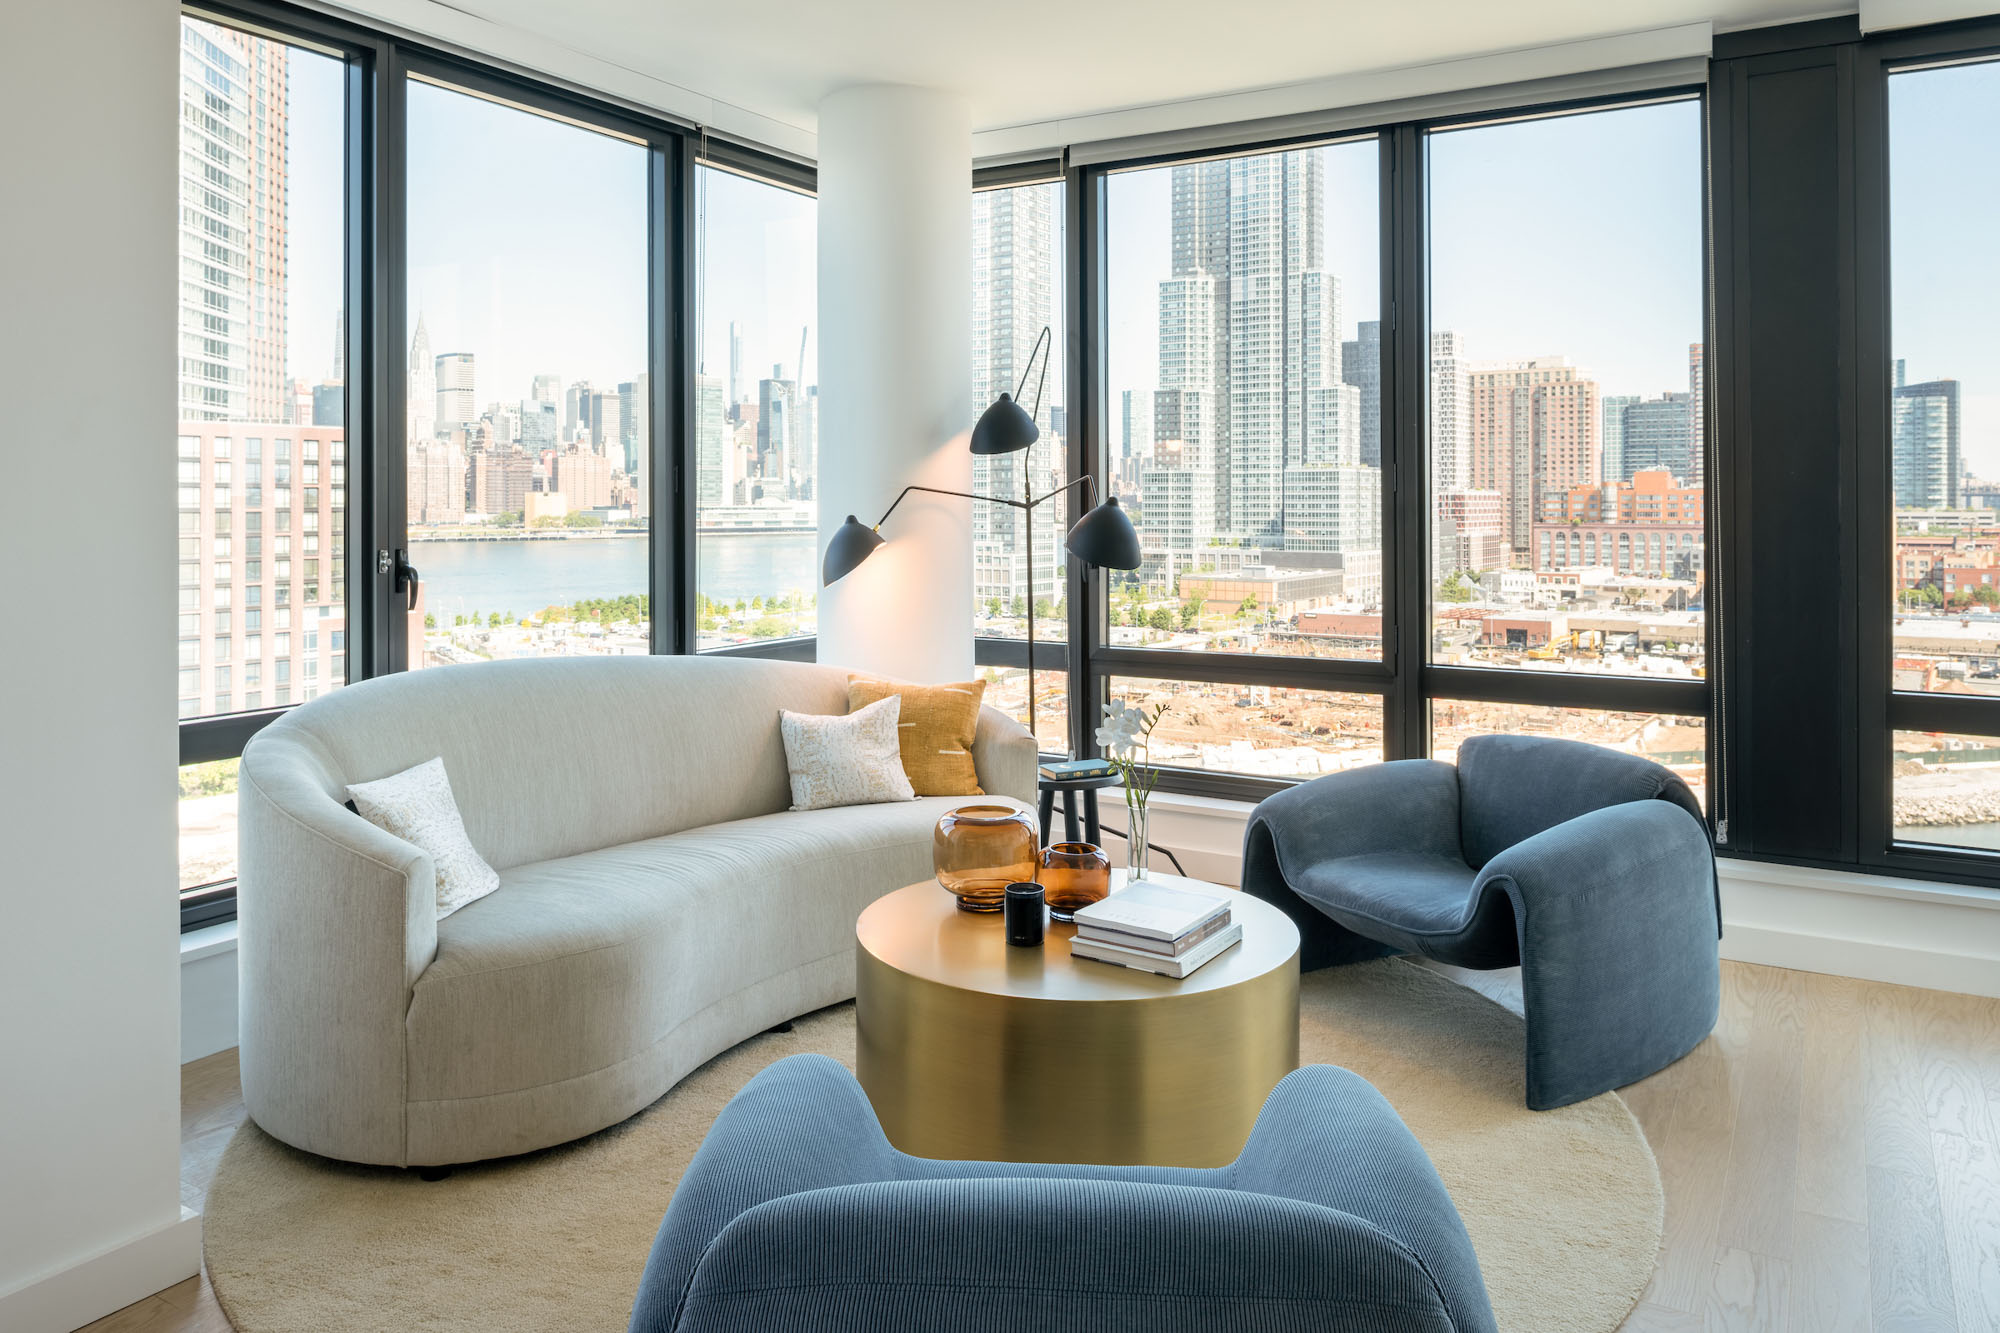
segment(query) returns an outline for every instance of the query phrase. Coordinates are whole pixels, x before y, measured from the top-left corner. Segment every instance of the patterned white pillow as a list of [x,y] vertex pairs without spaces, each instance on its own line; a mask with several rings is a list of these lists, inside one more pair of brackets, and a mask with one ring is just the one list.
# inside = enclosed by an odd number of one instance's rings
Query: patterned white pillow
[[453,795],[442,759],[435,758],[394,776],[348,786],[348,795],[364,818],[432,855],[436,876],[436,907],[438,920],[499,888],[498,875],[471,844]]
[[900,696],[891,696],[844,716],[803,714],[781,709],[781,731],[786,751],[794,810],[809,810],[857,804],[913,800],[915,794],[901,760],[899,741]]

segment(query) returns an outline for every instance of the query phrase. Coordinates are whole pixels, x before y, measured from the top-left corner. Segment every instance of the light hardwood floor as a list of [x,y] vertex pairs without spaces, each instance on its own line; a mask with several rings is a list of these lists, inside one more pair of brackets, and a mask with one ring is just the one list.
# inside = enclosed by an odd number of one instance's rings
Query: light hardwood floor
[[[2000,1001],[1727,962],[1721,1016],[1715,1033],[1679,1064],[1624,1091],[1659,1160],[1668,1203],[1664,1244],[1653,1282],[1624,1327],[1627,1333],[1756,1330],[1772,1333],[1904,1333],[1958,1330],[2000,1333]],[[187,1065],[183,1071],[183,1202],[199,1210],[224,1145],[243,1115],[234,1050]],[[204,1274],[88,1326],[96,1333],[228,1333]],[[1466,978],[1506,1002],[1512,999],[1505,974]]]

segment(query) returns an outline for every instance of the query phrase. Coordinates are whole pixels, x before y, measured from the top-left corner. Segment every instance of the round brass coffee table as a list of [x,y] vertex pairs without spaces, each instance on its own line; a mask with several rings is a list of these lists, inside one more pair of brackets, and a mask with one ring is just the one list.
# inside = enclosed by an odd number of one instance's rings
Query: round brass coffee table
[[[1244,928],[1243,940],[1182,981],[1070,955],[1073,927],[1052,923],[1042,948],[1009,947],[1000,916],[966,913],[932,880],[890,893],[867,907],[857,923],[857,1074],[891,1143],[911,1155],[948,1159],[1218,1166],[1236,1158],[1269,1091],[1298,1064],[1298,931],[1282,910],[1232,891],[1232,913]],[[1158,882],[1215,890],[1216,886],[1159,874]]]

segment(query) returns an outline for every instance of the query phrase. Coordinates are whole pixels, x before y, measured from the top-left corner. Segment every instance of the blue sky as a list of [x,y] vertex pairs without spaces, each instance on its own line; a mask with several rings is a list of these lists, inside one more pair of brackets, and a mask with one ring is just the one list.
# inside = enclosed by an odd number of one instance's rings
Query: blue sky
[[[1459,330],[1474,360],[1561,354],[1594,375],[1607,393],[1653,394],[1686,386],[1686,344],[1701,339],[1700,112],[1695,101],[1441,132],[1430,140],[1432,327]],[[424,311],[434,350],[477,353],[480,403],[524,397],[535,372],[612,385],[639,372],[645,355],[645,153],[637,145],[428,85],[411,86],[410,308]],[[1962,293],[2000,290],[2000,251],[1986,234],[2000,207],[1999,66],[1988,64],[1902,74],[1892,80],[1894,343],[1914,378],[1961,378],[1967,456],[1976,472],[2000,474],[2000,355],[1989,310]],[[816,241],[812,200],[716,171],[702,170],[702,359],[709,374],[726,375],[728,321],[742,323],[746,380],[752,383],[778,361],[794,373],[801,326],[810,325],[806,381],[816,380]],[[298,51],[292,55],[291,369],[314,382],[329,372],[339,287],[340,79],[335,61]],[[1108,211],[1112,391],[1155,387],[1158,282],[1169,274],[1168,168],[1114,175]],[[1344,336],[1379,313],[1376,148],[1373,140],[1327,147],[1327,264],[1342,280]]]

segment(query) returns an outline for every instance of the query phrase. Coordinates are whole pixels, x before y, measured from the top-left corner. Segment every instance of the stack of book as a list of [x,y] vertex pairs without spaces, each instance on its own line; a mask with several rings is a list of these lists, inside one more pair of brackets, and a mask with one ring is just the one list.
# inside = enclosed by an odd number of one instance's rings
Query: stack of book
[[1070,946],[1073,955],[1178,978],[1184,978],[1241,940],[1242,924],[1233,922],[1227,894],[1223,892],[1206,892],[1139,881],[1075,912],[1076,931]]

